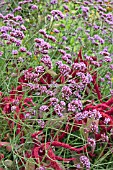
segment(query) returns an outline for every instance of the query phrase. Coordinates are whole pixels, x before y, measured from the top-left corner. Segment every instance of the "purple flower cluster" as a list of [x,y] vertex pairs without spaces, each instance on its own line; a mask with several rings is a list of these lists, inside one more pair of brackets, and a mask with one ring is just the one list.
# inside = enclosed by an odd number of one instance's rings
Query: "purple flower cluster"
[[53,32],[55,33],[59,33],[60,31],[58,29],[54,28]]
[[42,96],[43,93],[47,93],[47,87],[45,86],[40,86],[39,90],[40,88],[40,93]]
[[13,50],[12,53],[13,55],[17,55],[18,53],[18,51],[17,50]]
[[47,105],[43,105],[38,109],[42,112],[45,112],[49,110],[48,106]]
[[90,129],[92,132],[97,134],[98,132],[98,124],[97,126],[96,122],[92,122],[90,128]]
[[37,5],[32,4],[31,7],[32,10],[37,10],[38,9]]
[[27,80],[31,81],[32,79],[32,81],[38,78],[39,75],[36,73],[32,72],[28,70],[24,70],[23,73],[26,81]]
[[37,121],[39,126],[42,128],[44,128],[44,126],[45,124],[43,120],[40,119]]
[[51,0],[50,4],[51,3],[53,5],[57,4],[58,2],[58,0]]
[[74,63],[72,66],[72,68],[76,70],[85,71],[86,69],[86,65],[82,62],[78,63]]
[[62,60],[63,60],[68,64],[72,64],[71,58],[72,58],[71,54],[65,53],[66,54],[62,56]]
[[100,52],[101,55],[106,56],[110,56],[110,53],[108,51],[108,47],[106,47],[103,49],[104,50]]
[[44,73],[45,70],[43,66],[37,66],[35,69],[38,74]]
[[[80,109],[79,112],[78,111],[75,115],[75,119],[78,120],[83,120],[87,118],[92,118],[96,120],[99,120],[102,116],[100,112],[95,109],[91,111],[86,111],[80,112]],[[82,110],[82,109],[81,108],[81,110]]]
[[71,71],[70,67],[67,65],[62,63],[62,61],[59,61],[55,64],[59,66],[58,67],[60,71],[61,74],[65,76],[69,75],[69,74]]
[[75,113],[79,111],[83,110],[83,106],[81,100],[75,99],[77,100],[72,100],[68,105],[68,111],[71,112],[75,112]]
[[81,156],[80,158],[80,162],[84,165],[82,166],[86,168],[86,170],[90,170],[90,163],[89,159],[85,156]]
[[53,97],[51,98],[50,99],[51,105],[54,106],[58,103],[59,99],[58,101],[58,98]]
[[62,97],[66,99],[67,100],[69,100],[71,95],[72,95],[72,93],[71,89],[67,86],[63,86],[62,89]]
[[20,52],[26,52],[26,48],[24,47],[20,47]]
[[110,62],[108,63],[112,62],[112,58],[108,56],[105,56],[104,59],[105,62]]
[[[17,88],[20,104],[14,97],[15,90],[11,90],[11,98],[8,97],[4,98],[2,103],[3,113],[10,111],[12,115],[17,115],[18,111],[20,117],[23,116],[27,124],[31,123],[32,119],[35,119],[37,124],[38,124],[37,131],[47,126],[51,118],[61,122],[63,121],[61,129],[64,133],[58,132],[56,137],[54,136],[56,128],[48,130],[49,134],[45,136],[45,131],[40,140],[36,140],[32,150],[33,157],[37,162],[35,166],[36,169],[45,170],[46,168],[42,167],[45,162],[43,151],[45,154],[49,144],[56,144],[50,146],[50,150],[48,150],[47,167],[50,168],[49,165],[53,168],[60,167],[59,162],[57,165],[57,160],[62,158],[55,155],[53,146],[56,147],[60,145],[65,148],[75,150],[74,147],[67,143],[60,144],[68,140],[63,141],[62,136],[64,136],[66,140],[71,128],[71,133],[77,135],[81,133],[86,142],[86,149],[83,149],[83,152],[78,153],[80,160],[76,167],[78,169],[85,169],[90,170],[91,162],[93,165],[93,160],[92,158],[96,147],[98,148],[99,144],[102,146],[99,142],[106,142],[110,148],[113,135],[112,123],[112,114],[108,114],[112,109],[112,104],[110,105],[102,95],[109,97],[108,93],[113,96],[112,84],[113,61],[111,53],[113,41],[112,35],[113,25],[113,16],[112,12],[108,12],[109,8],[108,4],[111,5],[111,2],[104,0],[93,0],[76,2],[67,0],[60,1],[58,0],[38,1],[28,0],[22,0],[24,1],[19,1],[18,6],[13,10],[11,14],[4,15],[0,14],[0,22],[2,23],[0,29],[0,36],[1,40],[0,45],[2,48],[0,52],[1,60],[8,58],[7,71],[9,75],[10,69],[9,65],[15,68],[13,73],[11,73],[11,78],[16,78],[17,75],[19,85]],[[10,50],[14,61],[10,60],[8,51],[7,53],[4,59],[3,49],[5,51]],[[24,100],[23,91],[25,91],[25,95],[29,95],[31,97],[28,103]],[[19,13],[23,14],[24,9],[30,9],[22,17]],[[34,103],[31,109],[30,101],[32,98]],[[81,153],[86,152],[87,150],[87,156],[81,156]],[[38,58],[37,61],[33,61],[32,54],[35,54],[34,59]],[[28,47],[32,49],[32,53],[26,50]],[[39,148],[45,146],[41,153]],[[24,128],[22,128],[22,134],[19,136],[24,135]],[[20,103],[25,103],[25,111],[23,105]],[[33,45],[32,42],[31,35],[34,40]],[[0,91],[0,101],[2,97],[2,95]],[[34,107],[38,108],[38,111],[34,110]],[[35,30],[35,26],[40,31]],[[60,127],[59,122],[56,127]],[[62,155],[65,153],[64,148]],[[19,122],[19,126],[21,126],[21,122]],[[47,141],[47,145],[43,142]],[[97,150],[95,154],[99,154]],[[62,159],[65,163],[65,158]],[[5,99],[7,103],[4,104]],[[103,155],[106,151],[104,149]],[[28,14],[28,20],[26,14]],[[7,43],[9,46],[5,46]],[[105,65],[104,71],[102,71]],[[107,80],[107,86],[105,84]],[[9,104],[11,99],[11,105]],[[21,107],[19,111],[17,109]],[[27,119],[31,119],[28,122]],[[69,4],[64,4],[69,2]],[[8,80],[8,75],[6,81]],[[83,129],[81,130],[81,125]],[[50,164],[48,165],[48,160]]]
[[46,168],[42,166],[38,167],[40,168],[36,168],[36,170],[46,170]]
[[75,115],[75,120],[78,121],[83,120],[88,116],[82,112],[76,112]]
[[110,119],[109,118],[105,118],[104,121],[105,124],[107,125],[110,121]]
[[99,120],[102,116],[100,112],[95,109],[91,111],[91,116],[90,114],[89,119],[90,117],[94,117],[96,119],[94,120]]
[[48,51],[51,47],[52,46],[48,43],[43,40],[45,39],[37,38],[34,40],[36,42],[35,47],[36,47],[35,52],[35,54],[39,54],[40,53],[44,54],[48,54]]
[[89,7],[81,6],[81,8],[83,12],[83,13],[87,13],[89,11]]
[[94,37],[94,39],[99,41],[99,43],[104,44],[104,39],[102,39],[99,35],[95,34]]
[[21,5],[19,6],[30,3],[34,0],[23,0],[25,1],[21,1],[17,4]]
[[85,74],[81,72],[77,72],[76,75],[81,78],[83,84],[90,84],[92,81],[92,76],[87,72],[85,76]]
[[54,110],[56,114],[60,117],[64,116],[63,115],[62,111],[63,112],[64,111],[64,107],[59,104],[57,104],[54,106]]
[[96,143],[95,139],[91,138],[88,138],[88,142],[89,146],[91,146],[94,150],[96,146]]
[[37,84],[30,83],[26,85],[29,87],[30,87],[31,90],[38,90],[39,89],[39,85]]
[[59,16],[61,20],[62,19],[64,18],[64,17],[63,13],[61,11],[57,10],[52,10],[51,13],[53,17],[55,17]]
[[45,35],[43,36],[49,40],[54,41],[52,42],[56,42],[56,38],[53,36],[47,34],[45,30],[41,29],[40,31],[39,29],[39,33],[43,35]]
[[63,5],[63,8],[68,11],[69,11],[69,7],[67,5]]
[[16,30],[10,33],[10,34],[12,37],[19,38],[22,40],[24,37],[24,36],[23,32],[19,30]]
[[26,28],[23,24],[24,22],[21,16],[17,15],[19,16],[15,16],[12,14],[8,14],[6,15],[1,17],[5,25],[1,27],[0,28],[1,35],[0,36],[2,38],[2,42],[4,40],[8,40],[5,42],[9,45],[13,43],[14,44],[16,44],[16,46],[20,46],[21,44],[21,42],[25,36],[24,35],[23,31],[27,30],[26,29]]
[[4,53],[0,51],[0,56],[4,55],[2,54]]
[[88,56],[89,55],[85,55],[83,56],[87,59],[85,60],[92,61],[93,61],[92,57]]
[[103,134],[101,134],[101,140],[104,142],[108,142],[109,138],[105,133]]
[[51,69],[52,67],[52,62],[50,56],[46,55],[41,58],[41,62],[45,64],[46,67],[47,65],[48,69]]
[[21,8],[23,7],[19,6],[13,10],[14,13],[18,11],[21,11],[23,9]]

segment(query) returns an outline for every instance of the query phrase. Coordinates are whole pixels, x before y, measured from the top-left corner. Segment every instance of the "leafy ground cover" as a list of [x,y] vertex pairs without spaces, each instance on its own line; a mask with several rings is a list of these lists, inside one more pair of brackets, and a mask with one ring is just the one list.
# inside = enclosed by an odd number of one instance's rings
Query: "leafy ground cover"
[[113,170],[113,2],[108,0],[91,0],[87,1],[63,0],[26,0],[22,1],[16,0],[9,0],[0,4],[0,60],[0,170],[47,170],[98,170],[102,169]]

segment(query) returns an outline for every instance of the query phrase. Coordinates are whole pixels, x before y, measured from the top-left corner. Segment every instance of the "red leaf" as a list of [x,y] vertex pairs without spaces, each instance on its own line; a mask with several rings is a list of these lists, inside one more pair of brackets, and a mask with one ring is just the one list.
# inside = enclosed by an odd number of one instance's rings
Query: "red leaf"
[[81,61],[79,62],[83,61],[82,56],[82,46],[79,51],[78,56],[74,61],[74,63],[78,62]]
[[96,82],[97,77],[97,73],[93,73],[95,74],[92,76],[93,81],[92,79],[93,86],[94,84],[94,89],[95,89],[99,100],[101,101],[101,97],[102,99],[101,94],[98,84]]
[[64,76],[60,76],[61,85],[62,84],[65,82],[65,77]]

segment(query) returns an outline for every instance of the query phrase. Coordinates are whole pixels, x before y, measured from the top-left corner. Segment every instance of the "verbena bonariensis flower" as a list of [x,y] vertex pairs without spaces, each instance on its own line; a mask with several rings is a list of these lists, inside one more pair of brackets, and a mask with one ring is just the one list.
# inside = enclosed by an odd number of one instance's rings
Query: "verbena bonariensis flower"
[[108,56],[105,56],[104,59],[105,62],[112,62],[112,58]]
[[45,37],[50,40],[54,42],[56,42],[56,38],[55,37],[50,35],[46,35]]
[[35,69],[37,73],[44,73],[45,69],[43,66],[37,66]]
[[59,101],[58,98],[53,97],[51,98],[50,99],[51,105],[55,106],[58,102]]
[[62,12],[58,10],[52,10],[51,13],[53,16],[57,16],[56,15],[60,17],[62,20],[64,17],[64,16]]
[[88,73],[87,72],[85,76],[85,74],[81,72],[77,72],[76,75],[80,77],[82,80],[83,84],[86,83],[84,84],[88,84],[93,80],[91,75]]
[[57,4],[59,2],[56,0],[52,0],[49,2],[53,5]]
[[26,48],[24,47],[20,47],[20,52],[26,52]]
[[106,134],[105,136],[105,132],[104,134],[101,134],[101,140],[104,142],[108,142],[109,138]]
[[60,101],[60,105],[62,106],[66,106],[66,103],[64,101]]
[[[71,58],[72,58],[71,54],[69,54],[65,52],[66,53],[62,56],[62,60],[63,60],[68,64],[72,64]],[[59,50],[59,52],[64,53],[63,50]]]
[[78,100],[72,100],[68,105],[68,111],[71,112],[69,111],[74,112],[81,111],[83,108],[82,102],[81,101],[77,99]]
[[89,159],[85,156],[81,156],[80,158],[80,162],[84,165],[82,166],[86,168],[86,170],[90,170],[90,163]]
[[[61,11],[56,10],[57,5],[51,6],[51,12],[52,16],[48,15],[48,20],[51,20],[49,24],[47,25],[46,30],[39,30],[40,35],[35,40],[35,51],[31,52],[39,55],[38,61],[41,64],[36,67],[28,69],[29,65],[24,68],[18,81],[24,88],[22,92],[25,91],[25,95],[19,91],[17,95],[11,94],[14,95],[13,102],[11,96],[9,100],[5,99],[5,104],[1,106],[4,113],[14,115],[18,114],[20,117],[22,124],[18,125],[17,134],[21,132],[24,125],[30,122],[31,126],[35,132],[35,123],[39,125],[36,129],[47,127],[50,121],[53,123],[50,129],[47,130],[47,135],[45,135],[45,128],[42,132],[41,136],[37,131],[37,137],[34,135],[32,144],[33,148],[30,146],[31,155],[27,158],[33,157],[37,163],[35,169],[38,165],[42,167],[48,165],[45,169],[50,167],[56,170],[62,170],[62,168],[58,161],[68,162],[71,161],[76,160],[76,158],[64,158],[55,155],[56,151],[55,146],[57,147],[57,151],[59,152],[58,147],[76,151],[77,157],[82,154],[87,152],[87,156],[92,160],[94,150],[97,140],[98,142],[97,148],[101,141],[110,143],[107,135],[112,133],[113,119],[112,120],[113,106],[112,108],[113,98],[107,101],[101,96],[100,89],[103,94],[103,89],[100,88],[100,84],[104,85],[105,81],[111,79],[111,75],[105,73],[105,79],[104,83],[97,81],[101,76],[101,66],[105,61],[111,70],[112,72],[112,63],[109,65],[112,61],[110,51],[106,49],[102,50],[107,37],[109,39],[109,34],[112,29],[112,14],[107,14],[106,8],[102,0],[95,1],[95,7],[92,0],[88,1],[85,1],[83,6],[75,11],[79,13],[81,9],[83,13],[78,15],[76,14],[76,21],[78,18],[82,19],[84,29],[75,24],[69,37],[66,33],[69,32],[68,24],[66,25],[64,20],[60,25],[59,30],[53,30],[57,20],[63,19],[64,15]],[[12,44],[20,47],[23,38],[26,38],[27,30],[27,23],[25,28],[23,24],[23,18],[20,16],[15,16],[23,7],[24,4],[31,6],[32,0],[25,0],[20,2],[20,9],[15,9],[15,15],[11,14],[6,16],[0,15],[1,20],[3,21],[3,25],[1,29],[1,38],[8,44]],[[73,54],[73,43],[70,42],[71,35],[77,36],[77,41],[82,42],[82,36],[78,36],[78,33],[82,34],[82,30],[86,32],[85,35],[92,43],[92,47],[89,52],[88,46],[82,50],[87,53],[87,56],[82,57],[81,48],[75,60]],[[82,126],[85,133],[83,136],[87,141],[89,148],[84,147],[76,149],[68,144],[63,143],[64,139],[67,143],[67,138],[69,133],[70,138],[77,133],[77,136],[80,132]],[[24,100],[25,96],[31,94],[31,95],[39,109],[39,114],[32,114],[31,107],[31,99]],[[98,10],[100,22],[95,22],[94,18],[88,18],[88,14],[90,14],[90,9],[91,6],[95,8],[91,10]],[[83,168],[91,169],[89,161],[86,157],[81,157],[81,162],[77,167],[78,169]],[[48,26],[52,22],[52,27],[55,37],[48,34],[45,31],[49,32]],[[56,50],[53,61],[57,61],[56,66],[52,68],[52,61],[51,56],[55,50]],[[61,55],[62,61],[57,60],[57,46]],[[71,12],[66,14],[66,20],[73,18],[73,23],[75,17],[71,16]],[[68,40],[63,43],[56,44],[63,35],[63,40]],[[30,118],[34,118],[33,125],[31,121],[22,122]],[[52,45],[40,38],[43,35]],[[101,58],[104,62],[98,61],[98,54],[101,54]],[[64,9],[69,11],[68,6],[63,5]],[[22,54],[27,55],[27,50],[21,50],[26,53]],[[88,56],[92,52],[96,56]],[[22,62],[23,57],[16,60]],[[41,13],[39,3],[39,18]],[[110,28],[108,33],[107,29],[107,24]],[[54,33],[59,33],[59,38]],[[63,3],[59,1],[58,6]],[[72,2],[68,3],[70,8]],[[84,100],[85,97],[91,100]],[[46,4],[48,9],[50,4]],[[85,41],[85,45],[90,42]],[[66,152],[63,150],[62,156]],[[38,117],[37,121],[35,122],[37,115]],[[98,7],[102,4],[102,8]],[[76,28],[76,32],[72,31]],[[109,42],[113,42],[111,38]],[[24,62],[28,61],[24,58]],[[96,102],[100,102],[100,104],[96,104]],[[56,125],[51,121],[55,121]],[[43,162],[47,162],[43,166]],[[56,134],[55,129],[58,129]],[[98,47],[94,46],[93,44],[97,45]],[[42,3],[45,5],[45,1]],[[52,3],[56,3],[54,0]],[[91,19],[91,23],[88,21]],[[104,23],[106,27],[103,27]],[[32,58],[28,58],[32,61]],[[0,98],[2,95],[0,92]],[[91,103],[88,106],[87,103]],[[20,113],[24,114],[20,116]],[[60,123],[56,120],[60,120]],[[41,19],[43,20],[44,15]],[[71,47],[69,50],[68,46]],[[97,70],[99,71],[97,75]],[[35,18],[34,14],[33,18]],[[106,150],[102,153],[106,152]]]
[[87,13],[89,11],[89,7],[81,6],[82,11],[85,13]]
[[74,63],[72,66],[72,68],[76,70],[85,71],[86,69],[86,65],[82,62],[78,63]]
[[60,117],[64,116],[63,115],[62,111],[63,112],[64,111],[64,107],[59,104],[57,104],[54,106],[54,110],[56,114]]
[[0,56],[4,55],[2,54],[4,53],[0,51]]
[[98,132],[98,124],[97,126],[96,122],[92,122],[90,128],[91,131],[97,134]]
[[32,2],[32,0],[23,0],[25,1],[20,1],[18,4],[20,5],[27,4]]
[[46,55],[41,58],[41,62],[45,64],[46,67],[47,65],[48,69],[51,69],[52,67],[52,62],[50,56]]
[[36,5],[32,4],[31,7],[32,10],[37,10],[38,8]]
[[69,11],[69,7],[67,5],[63,5],[63,8],[68,11]]
[[40,168],[36,168],[36,170],[46,170],[46,168],[42,166],[38,167]]
[[102,44],[104,44],[104,41],[99,35],[95,34],[94,37],[95,40],[97,40]]
[[14,14],[16,11],[21,11],[23,9],[21,8],[23,7],[19,6],[13,10]]
[[13,55],[17,55],[18,53],[18,51],[17,50],[13,50],[12,53]]
[[106,118],[105,117],[104,122],[106,125],[110,122],[110,118]]
[[45,112],[49,110],[48,106],[44,105],[43,105],[38,109],[42,112]]
[[37,121],[39,126],[42,128],[44,128],[44,126],[45,124],[43,120],[40,119]]
[[65,76],[69,75],[69,74],[71,71],[70,67],[68,65],[64,64],[60,63],[62,64],[58,64],[60,65],[58,66],[61,74]]
[[61,49],[57,50],[62,54],[65,55],[66,54],[65,50]]
[[3,17],[3,21],[5,25],[0,28],[0,32],[2,33],[1,37],[3,38],[2,42],[4,40],[8,40],[5,42],[9,45],[13,43],[17,45],[15,46],[19,46],[21,45],[21,41],[24,37],[24,35],[23,31],[27,30],[26,29],[24,25],[23,24],[24,22],[22,17],[20,16],[19,15],[14,17],[14,15],[12,14],[8,14]]
[[69,99],[72,94],[72,90],[67,86],[63,86],[62,91],[62,97],[66,99],[66,100],[70,100]]
[[22,24],[20,28],[22,31],[26,31],[26,27],[23,25]]
[[46,31],[42,29],[40,29],[39,32],[41,34],[45,36],[46,36]]
[[53,32],[55,33],[59,33],[60,31],[59,30],[54,28]]
[[94,152],[96,145],[96,140],[92,138],[88,138],[87,141],[90,147],[91,145],[92,149],[92,152]]
[[45,39],[37,38],[34,40],[36,42],[35,47],[38,48],[38,52],[36,48],[35,53],[42,53],[43,55],[43,53],[46,49],[48,53],[48,51],[51,47],[52,46],[48,43],[43,40]]

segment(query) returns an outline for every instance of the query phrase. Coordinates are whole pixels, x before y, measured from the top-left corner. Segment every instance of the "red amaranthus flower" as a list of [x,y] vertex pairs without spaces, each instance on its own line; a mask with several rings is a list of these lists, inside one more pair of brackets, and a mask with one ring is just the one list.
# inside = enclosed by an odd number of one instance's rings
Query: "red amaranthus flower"
[[[21,130],[22,126],[21,125],[21,121],[22,123],[25,119],[26,106],[27,107],[35,106],[34,105],[32,98],[29,97],[25,98],[24,95],[23,88],[20,84],[15,90],[14,88],[10,91],[9,96],[6,97],[2,96],[1,98],[1,102],[0,107],[2,108],[2,112],[5,116],[10,128],[13,129],[15,124],[15,120],[18,120],[16,133],[21,135],[20,136],[22,137],[23,133]],[[13,117],[11,117],[11,113],[13,113]]]

